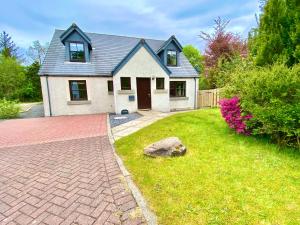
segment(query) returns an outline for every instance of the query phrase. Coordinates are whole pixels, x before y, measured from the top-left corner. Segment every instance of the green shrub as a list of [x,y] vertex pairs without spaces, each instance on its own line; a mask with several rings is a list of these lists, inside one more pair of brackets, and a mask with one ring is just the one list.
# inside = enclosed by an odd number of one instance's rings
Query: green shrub
[[0,100],[0,119],[4,119],[15,118],[17,117],[20,111],[20,106],[16,103],[18,102],[13,101],[9,101],[5,99],[1,99],[3,100]]
[[203,73],[201,76],[200,74],[199,83],[199,90],[205,90],[210,89],[208,83],[207,79]]
[[221,61],[220,59],[217,69],[216,84],[217,87],[220,88],[224,87],[228,82],[229,84],[232,75],[234,75],[234,72],[240,72],[254,68],[254,65],[251,59],[249,58],[243,58],[237,55],[237,56],[232,57],[231,59],[226,61]]
[[252,125],[254,134],[265,134],[269,135],[279,144],[281,144],[300,147],[300,63],[292,68],[288,68],[283,65],[275,65],[271,67],[266,67],[262,68],[250,66],[247,68],[242,69],[238,68],[234,69],[230,78],[223,91],[224,97],[229,97],[238,96],[241,100],[241,106],[244,111],[250,112],[253,116]]
[[19,99],[22,94],[23,89],[25,81],[26,81],[24,73],[24,68],[16,59],[12,58],[4,57],[0,55],[0,99],[5,98],[10,100],[15,99]]

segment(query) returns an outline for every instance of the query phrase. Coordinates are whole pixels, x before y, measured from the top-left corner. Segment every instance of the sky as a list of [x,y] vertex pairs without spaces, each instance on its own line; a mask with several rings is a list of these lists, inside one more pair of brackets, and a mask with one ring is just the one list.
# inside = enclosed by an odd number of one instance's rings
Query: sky
[[258,0],[176,0],[171,1],[167,0],[74,0],[53,0],[49,1],[41,0],[0,0],[2,8],[0,18],[0,31],[4,30],[11,35],[15,43],[23,50],[28,48],[34,40],[39,40],[41,43],[50,42],[55,29],[66,29],[74,22],[84,31],[91,32],[160,39],[167,39],[172,35],[176,36],[182,45],[191,44],[203,51],[205,47],[205,42],[198,37],[200,31],[211,33],[214,20],[219,16],[224,19],[229,20],[228,30],[239,34],[245,38],[252,27],[256,27],[255,13],[259,12],[259,5]]

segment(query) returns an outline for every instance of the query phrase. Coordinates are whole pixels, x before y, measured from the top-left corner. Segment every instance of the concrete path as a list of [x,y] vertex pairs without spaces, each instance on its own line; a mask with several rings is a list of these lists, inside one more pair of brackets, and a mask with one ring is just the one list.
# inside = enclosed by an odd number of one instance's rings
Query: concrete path
[[120,169],[107,135],[107,115],[71,116],[4,121],[0,123],[0,224],[42,224],[57,225],[74,224],[78,225],[93,224],[111,225],[116,224],[145,224],[144,219]]
[[44,108],[42,103],[38,103],[38,104],[31,105],[30,108],[26,108],[28,109],[20,113],[19,117],[22,118],[35,118],[44,117]]
[[174,112],[166,113],[151,111],[139,111],[139,113],[143,115],[143,116],[137,119],[121,125],[112,128],[112,133],[114,140],[117,140],[121,138],[129,135],[137,131],[142,128],[147,126],[159,120],[175,113],[177,112]]
[[42,104],[42,102],[31,102],[29,103],[20,103],[21,111],[21,112],[25,112],[31,109],[33,106]]

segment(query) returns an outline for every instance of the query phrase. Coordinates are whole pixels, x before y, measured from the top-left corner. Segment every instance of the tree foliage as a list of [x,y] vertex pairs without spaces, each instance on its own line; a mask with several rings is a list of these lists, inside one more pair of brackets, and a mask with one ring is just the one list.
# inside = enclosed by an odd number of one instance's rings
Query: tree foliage
[[43,61],[46,54],[47,50],[49,46],[49,43],[46,43],[43,45],[37,40],[32,43],[32,46],[30,46],[27,52],[27,55],[34,61],[32,62],[37,62],[41,65]]
[[22,95],[22,93],[25,81],[25,74],[24,67],[20,65],[20,63],[14,58],[6,57],[2,55],[0,55],[0,99],[6,97],[4,98],[11,99],[19,99]]
[[4,31],[0,34],[0,51],[3,56],[6,57],[14,58],[18,58],[18,48],[14,42],[13,41],[11,37]]
[[37,62],[35,62],[25,68],[25,74],[26,80],[23,87],[22,98],[21,100],[30,101],[39,101],[42,99],[41,86],[40,82],[40,78],[38,74],[39,68],[40,68],[40,64]]
[[41,100],[41,90],[40,79],[38,73],[40,66],[40,62],[42,61],[46,51],[47,43],[45,46],[41,45],[39,41],[35,41],[29,50],[34,58],[34,63],[28,66],[22,66],[21,63],[22,59],[18,55],[18,48],[9,35],[4,31],[0,35],[0,99],[5,98],[9,100],[26,101],[37,101]]
[[199,72],[203,71],[204,65],[203,66],[204,57],[203,57],[198,49],[191,45],[187,45],[183,47],[183,52],[184,54],[195,69]]
[[223,64],[229,62],[233,59],[237,57],[241,57],[245,58],[247,55],[247,43],[238,35],[228,31],[226,31],[226,27],[230,21],[226,20],[222,20],[219,16],[214,22],[216,23],[213,28],[214,32],[211,34],[205,32],[201,32],[200,38],[206,41],[206,47],[204,57],[204,71],[206,82],[209,88],[213,88],[222,87],[218,85],[218,80],[222,80],[220,69],[222,68]]
[[241,37],[231,32],[226,31],[226,27],[230,21],[223,20],[219,17],[214,21],[215,23],[213,35],[202,31],[199,37],[206,41],[205,58],[205,67],[210,68],[214,67],[218,64],[219,60],[229,60],[232,56],[236,55],[247,56],[247,45],[245,41],[241,39]]
[[293,65],[300,62],[300,0],[268,0],[263,5],[261,14],[259,20],[259,24],[258,28],[252,30],[249,35],[249,42],[250,52],[254,59],[256,64],[261,66],[275,63],[276,62],[282,62],[289,66]]

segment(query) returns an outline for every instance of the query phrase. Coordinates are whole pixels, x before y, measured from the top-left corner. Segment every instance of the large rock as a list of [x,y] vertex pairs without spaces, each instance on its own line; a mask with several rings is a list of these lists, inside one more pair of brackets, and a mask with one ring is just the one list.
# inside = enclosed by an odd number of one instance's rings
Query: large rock
[[168,137],[170,138],[163,139],[150,145],[145,148],[144,149],[144,154],[152,157],[163,156],[165,157],[170,156],[180,156],[185,154],[186,152],[186,148],[179,139],[180,138],[174,137]]

